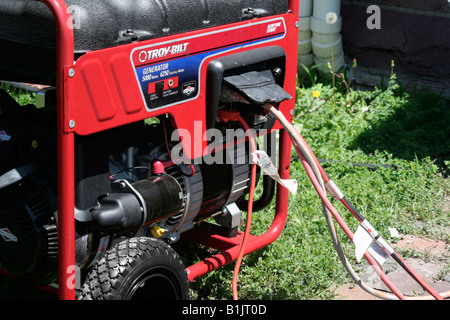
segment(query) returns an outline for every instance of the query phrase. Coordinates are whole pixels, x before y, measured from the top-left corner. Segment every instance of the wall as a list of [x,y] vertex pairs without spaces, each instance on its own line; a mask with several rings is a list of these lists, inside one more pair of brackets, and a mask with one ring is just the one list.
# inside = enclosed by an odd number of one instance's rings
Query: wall
[[[428,86],[435,88],[435,90],[450,96],[450,17],[448,0],[376,0],[368,1],[342,0],[341,15],[343,19],[342,34],[345,54],[348,60],[357,59],[360,73],[360,83],[370,86],[390,73],[390,61],[395,60],[395,71],[405,79],[408,88]],[[367,12],[368,6],[377,5],[380,9],[379,29],[369,29],[368,20],[374,12]]]

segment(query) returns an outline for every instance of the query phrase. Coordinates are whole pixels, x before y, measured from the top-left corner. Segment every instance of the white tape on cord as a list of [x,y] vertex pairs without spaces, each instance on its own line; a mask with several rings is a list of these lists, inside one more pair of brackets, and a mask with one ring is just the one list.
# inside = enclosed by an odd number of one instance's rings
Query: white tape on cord
[[343,194],[340,190],[332,180],[329,180],[325,185],[325,186],[327,190],[337,201],[341,200],[344,196]]
[[253,152],[252,158],[253,162],[257,164],[262,169],[264,173],[268,175],[273,179],[286,188],[294,195],[296,194],[298,186],[298,182],[294,179],[281,179],[276,168],[273,164],[270,158],[266,152],[261,150],[256,150],[258,151]]

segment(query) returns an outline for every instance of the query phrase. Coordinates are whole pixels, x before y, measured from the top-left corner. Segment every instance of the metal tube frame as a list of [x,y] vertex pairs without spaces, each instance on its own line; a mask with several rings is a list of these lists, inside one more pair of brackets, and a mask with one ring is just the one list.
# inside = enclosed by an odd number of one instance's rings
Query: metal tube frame
[[58,248],[59,298],[62,300],[75,300],[75,225],[74,220],[75,194],[75,168],[74,133],[67,130],[69,124],[65,118],[66,108],[65,81],[69,76],[69,71],[74,62],[74,40],[72,19],[64,0],[35,0],[46,5],[51,11],[54,17],[56,26],[57,60],[56,64],[57,80],[57,147],[58,153],[57,157],[58,169]]
[[[33,0],[45,4],[52,12],[56,25],[57,47],[57,102],[58,192],[58,221],[59,247],[58,260],[59,288],[58,292],[60,300],[75,300],[75,222],[74,218],[75,196],[75,166],[74,133],[70,129],[69,119],[65,118],[69,111],[69,105],[66,101],[67,80],[70,76],[71,70],[74,64],[74,39],[72,19],[64,0]],[[205,231],[196,230],[197,234],[187,233],[186,238],[191,238],[217,248],[223,248],[225,251],[213,257],[186,268],[190,281],[235,260],[238,254],[242,237],[242,232],[234,239],[223,238]],[[265,234],[258,236],[252,236],[248,244],[246,254],[264,247],[277,239],[286,223],[289,197],[288,190],[279,187],[277,193],[277,205],[273,223]],[[290,145],[290,140],[285,130],[280,130],[280,176],[284,179],[289,177]],[[289,0],[289,11],[298,15],[299,5],[299,0]]]

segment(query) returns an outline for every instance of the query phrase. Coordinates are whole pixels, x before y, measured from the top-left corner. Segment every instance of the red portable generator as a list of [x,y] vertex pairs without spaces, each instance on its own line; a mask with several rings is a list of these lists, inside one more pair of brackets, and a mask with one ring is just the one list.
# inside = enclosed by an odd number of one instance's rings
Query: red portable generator
[[[244,130],[252,132],[266,142],[265,150],[272,159],[278,154],[278,173],[282,179],[288,179],[291,143],[286,132],[257,102],[260,89],[275,99],[271,103],[291,121],[293,114],[297,66],[298,0],[150,0],[134,1],[112,0],[2,0],[0,4],[0,81],[46,85],[37,95],[41,105],[18,106],[3,89],[0,93],[0,262],[2,272],[40,286],[55,284],[61,299],[126,299],[151,298],[188,299],[189,282],[238,258],[245,234],[237,229],[242,224],[242,213],[251,205],[253,210],[262,210],[276,194],[276,211],[272,226],[262,236],[248,236],[244,254],[252,252],[274,241],[282,231],[287,215],[288,191],[259,171],[252,175],[249,139]],[[170,245],[183,238],[221,250],[220,254],[191,266],[185,266]],[[247,199],[253,180],[261,181],[263,191],[258,199]],[[236,90],[249,93],[245,102],[236,95]]]

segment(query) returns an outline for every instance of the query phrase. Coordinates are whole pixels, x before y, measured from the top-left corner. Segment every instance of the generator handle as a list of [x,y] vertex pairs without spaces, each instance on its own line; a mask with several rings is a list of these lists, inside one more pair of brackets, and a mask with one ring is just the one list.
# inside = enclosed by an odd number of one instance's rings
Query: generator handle
[[297,16],[298,16],[299,12],[299,1],[301,0],[289,0],[288,6],[288,10],[289,10],[294,14]]
[[34,0],[44,4],[50,9],[53,15],[56,27],[56,42],[57,56],[56,60],[57,84],[57,140],[58,186],[58,260],[59,286],[59,298],[62,300],[75,300],[75,225],[74,221],[75,193],[74,133],[67,130],[68,126],[65,122],[64,114],[68,114],[65,91],[66,81],[69,77],[69,71],[74,63],[74,39],[72,18],[64,0]]

